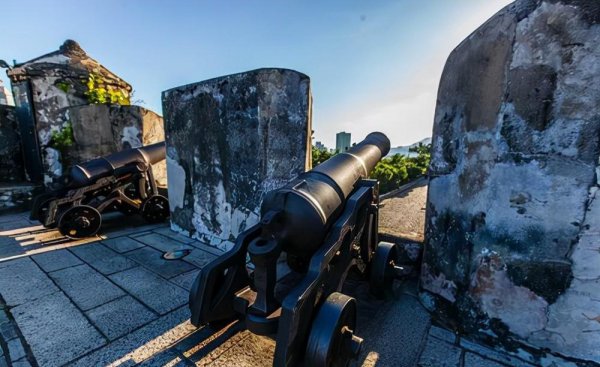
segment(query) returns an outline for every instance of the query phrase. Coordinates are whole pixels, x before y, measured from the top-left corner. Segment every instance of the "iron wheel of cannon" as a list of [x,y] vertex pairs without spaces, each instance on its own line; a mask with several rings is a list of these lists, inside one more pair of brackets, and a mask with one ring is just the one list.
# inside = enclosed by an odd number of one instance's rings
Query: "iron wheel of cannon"
[[394,279],[397,278],[397,271],[403,270],[395,265],[398,258],[398,249],[396,244],[388,242],[379,242],[375,250],[375,252],[371,262],[370,279],[370,289],[372,294],[380,298],[384,297],[387,293],[391,292]]
[[102,220],[101,215],[95,208],[87,205],[78,205],[70,208],[60,215],[58,222],[58,228],[60,233],[65,236],[72,238],[79,238],[91,236],[97,233],[100,228]]
[[353,332],[356,325],[356,302],[354,298],[348,296],[338,292],[335,292],[329,295],[319,310],[315,319],[314,319],[308,340],[305,358],[305,365],[317,367],[336,367],[347,366],[351,359],[356,359],[360,353],[362,343],[363,339],[355,336]]
[[169,217],[169,206],[168,199],[161,195],[153,195],[144,201],[142,205],[141,212],[143,217],[147,222],[154,223],[162,222]]

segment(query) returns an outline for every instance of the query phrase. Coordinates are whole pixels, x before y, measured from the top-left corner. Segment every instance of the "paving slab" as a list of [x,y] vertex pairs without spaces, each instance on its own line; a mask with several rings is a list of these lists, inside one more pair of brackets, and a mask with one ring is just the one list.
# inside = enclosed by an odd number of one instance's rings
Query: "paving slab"
[[79,265],[84,263],[67,250],[65,249],[58,250],[51,251],[36,255],[32,256],[32,259],[46,272],[50,272],[74,266]]
[[170,237],[167,237],[157,233],[151,232],[152,233],[143,234],[138,236],[134,236],[135,239],[162,252],[166,252],[170,251],[188,249],[192,249],[193,247],[182,242],[177,241]]
[[145,361],[162,352],[170,346],[193,332],[197,329],[189,323],[190,312],[186,307],[182,307],[161,317],[145,326],[130,333],[108,345],[80,359],[73,364],[73,367],[86,367],[95,366],[118,367],[132,366],[138,363]]
[[358,325],[358,335],[365,339],[362,352],[359,361],[363,361],[370,353],[378,356],[375,366],[385,366],[410,367],[415,366],[430,325],[430,316],[415,297],[401,293],[398,299],[390,300],[380,306],[372,313],[368,315],[370,319],[369,325],[361,331],[361,324]]
[[130,296],[126,296],[110,302],[88,311],[86,313],[89,318],[92,322],[108,339],[113,340],[126,334],[158,318],[155,314]]
[[[31,365],[27,359],[24,358],[17,361],[13,362],[12,363],[12,367],[31,367]],[[1,363],[0,365],[1,367]]]
[[431,336],[446,342],[452,344],[456,343],[458,339],[457,334],[449,330],[439,327],[432,325],[429,331],[429,336]]
[[505,367],[505,365],[499,363],[482,357],[473,353],[467,352],[465,355],[464,367]]
[[163,253],[150,247],[144,247],[127,253],[126,256],[153,272],[162,276],[168,279],[195,269],[194,266],[181,260],[166,260],[162,258]]
[[110,239],[106,239],[101,241],[104,245],[117,252],[122,253],[134,250],[145,246],[144,244],[129,237],[125,236],[123,237],[119,237]]
[[25,357],[26,357],[26,353],[19,338],[15,338],[6,342],[8,349],[8,351],[11,361],[14,362]]
[[185,261],[191,263],[197,267],[202,268],[217,258],[217,256],[213,254],[203,250],[199,249],[193,249],[189,255],[184,258]]
[[103,274],[108,275],[137,266],[137,263],[118,253],[106,247],[101,242],[96,242],[94,243],[75,247],[68,249],[71,251],[78,257]]
[[193,270],[193,271],[183,274],[182,274],[171,279],[169,280],[172,282],[189,291],[191,288],[200,271],[201,270]]
[[381,201],[381,206],[379,212],[379,232],[382,234],[413,241],[422,242],[424,238],[425,212],[427,193],[428,188],[426,179],[420,179],[413,183],[411,188],[404,190]]
[[418,367],[459,367],[462,350],[454,345],[430,336],[427,341],[427,342],[418,362]]
[[460,347],[466,350],[486,357],[484,358],[492,360],[511,366],[520,366],[518,367],[533,366],[530,364],[525,362],[520,359],[505,353],[500,352],[484,346],[464,338],[460,338]]
[[125,294],[122,290],[111,282],[105,277],[87,265],[83,264],[78,266],[64,269],[53,272],[48,274],[54,279],[56,283],[72,300],[75,304],[85,311],[106,303],[117,298],[124,296]]
[[162,227],[157,229],[153,230],[153,232],[166,236],[175,240],[186,244],[198,241],[194,239],[183,235],[173,230],[169,227]]
[[151,272],[141,267],[130,269],[109,276],[111,280],[120,286],[147,306],[160,314],[164,314],[188,302],[189,293],[183,289],[173,284]]
[[57,292],[16,307],[11,310],[13,316],[32,351],[40,367],[47,367],[61,366],[68,362],[105,344],[105,340],[100,334],[62,292]]
[[0,262],[0,293],[8,306],[14,306],[22,304],[50,294],[58,291],[58,289],[47,275],[29,258],[22,258],[5,262]]

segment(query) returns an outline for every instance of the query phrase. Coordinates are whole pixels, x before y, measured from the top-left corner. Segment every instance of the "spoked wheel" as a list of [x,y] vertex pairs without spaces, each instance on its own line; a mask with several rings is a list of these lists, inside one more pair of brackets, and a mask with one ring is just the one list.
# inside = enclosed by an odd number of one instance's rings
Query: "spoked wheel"
[[377,246],[373,257],[371,261],[370,280],[370,287],[371,293],[377,297],[382,298],[387,294],[391,293],[394,279],[396,279],[403,268],[397,266],[396,262],[398,258],[398,250],[396,244],[387,242],[380,242]]
[[85,205],[79,205],[67,209],[60,217],[58,221],[58,229],[61,234],[70,238],[81,238],[95,235],[101,227],[101,214],[93,207]]
[[312,326],[308,340],[305,358],[305,365],[317,367],[340,367],[347,366],[351,359],[356,359],[360,353],[363,339],[353,334],[356,324],[356,303],[355,299],[338,292],[333,292],[326,300],[320,308]]
[[145,201],[142,205],[141,212],[143,217],[147,222],[154,223],[162,222],[169,217],[169,206],[168,199],[161,195],[154,195],[145,200]]

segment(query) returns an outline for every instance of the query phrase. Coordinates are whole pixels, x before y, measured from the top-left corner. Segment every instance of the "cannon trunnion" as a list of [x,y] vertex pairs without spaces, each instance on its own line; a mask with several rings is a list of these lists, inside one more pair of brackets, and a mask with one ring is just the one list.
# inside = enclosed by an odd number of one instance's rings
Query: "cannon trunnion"
[[47,228],[58,227],[60,233],[73,239],[95,235],[100,228],[102,220],[101,213],[116,209],[128,215],[139,213],[149,222],[157,222],[166,219],[170,213],[167,198],[159,194],[152,171],[152,165],[165,159],[166,151],[164,141],[147,146],[125,150],[78,164],[71,167],[65,188],[37,196],[34,201],[30,217],[33,220],[38,220]]
[[[362,142],[305,173],[281,188],[267,194],[261,208],[261,221],[238,236],[234,248],[202,269],[191,288],[189,304],[192,324],[198,326],[240,318],[252,333],[275,337],[276,344],[273,366],[342,366],[359,355],[362,339],[354,334],[356,323],[356,300],[340,292],[349,269],[354,265],[370,280],[372,292],[381,297],[391,286],[391,282],[401,269],[394,264],[397,254],[395,244],[378,243],[378,181],[367,179],[368,174],[380,159],[389,152],[390,142],[383,133],[371,133]],[[251,262],[247,266],[247,255]]]

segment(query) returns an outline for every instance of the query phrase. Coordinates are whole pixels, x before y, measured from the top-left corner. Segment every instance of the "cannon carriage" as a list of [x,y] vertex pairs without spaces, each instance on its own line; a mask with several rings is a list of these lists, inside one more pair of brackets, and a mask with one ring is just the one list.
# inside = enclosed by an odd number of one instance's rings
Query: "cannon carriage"
[[[267,194],[261,208],[261,221],[241,234],[237,239],[234,248],[202,269],[191,288],[189,304],[192,324],[199,326],[240,318],[252,333],[276,338],[273,366],[343,366],[360,354],[362,339],[356,335],[356,300],[340,292],[349,269],[354,266],[369,280],[372,293],[380,297],[391,289],[393,280],[403,272],[395,263],[398,256],[396,246],[390,243],[378,243],[378,181],[367,179],[369,173],[380,159],[389,152],[390,142],[383,133],[371,133],[362,142],[305,173],[281,188]],[[253,267],[251,271],[246,264],[248,256]]]
[[139,213],[149,222],[161,222],[169,216],[168,199],[159,193],[152,171],[152,165],[166,158],[165,142],[161,142],[151,145],[125,150],[72,166],[67,177],[65,188],[37,196],[34,200],[30,218],[41,222],[44,227],[49,228],[57,227],[61,234],[73,238],[92,236],[100,229],[102,221],[102,213],[112,210],[118,210],[128,215]]

